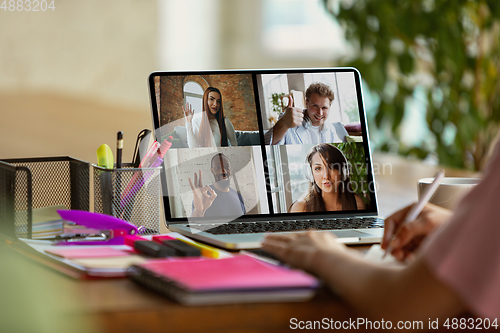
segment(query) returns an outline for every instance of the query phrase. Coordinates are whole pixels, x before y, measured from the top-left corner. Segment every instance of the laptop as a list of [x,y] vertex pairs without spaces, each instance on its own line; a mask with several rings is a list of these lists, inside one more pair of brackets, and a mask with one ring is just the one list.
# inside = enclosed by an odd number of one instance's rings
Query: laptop
[[320,68],[314,69],[240,70],[181,72],[154,72],[148,77],[155,137],[159,143],[166,139],[173,143],[165,156],[161,175],[164,214],[167,226],[170,230],[213,245],[228,249],[258,249],[266,233],[273,232],[286,233],[313,229],[334,233],[340,242],[351,244],[366,244],[379,242],[383,234],[383,220],[378,217],[377,197],[359,72],[354,68]]

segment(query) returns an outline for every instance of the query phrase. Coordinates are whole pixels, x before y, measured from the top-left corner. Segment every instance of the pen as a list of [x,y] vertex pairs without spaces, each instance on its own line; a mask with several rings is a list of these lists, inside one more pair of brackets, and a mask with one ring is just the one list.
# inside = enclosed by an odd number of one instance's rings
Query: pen
[[[440,169],[436,174],[433,181],[430,186],[428,186],[422,195],[420,199],[410,210],[401,224],[400,224],[398,229],[404,224],[412,222],[416,219],[435,192],[442,181],[444,177],[444,170]],[[388,253],[392,252],[391,242],[390,242],[384,254],[383,259]],[[391,230],[386,237],[390,239],[397,233],[392,232],[397,230]]]
[[122,158],[123,140],[123,133],[122,131],[118,131],[117,134],[117,141],[116,160],[116,168],[119,169],[122,167]]

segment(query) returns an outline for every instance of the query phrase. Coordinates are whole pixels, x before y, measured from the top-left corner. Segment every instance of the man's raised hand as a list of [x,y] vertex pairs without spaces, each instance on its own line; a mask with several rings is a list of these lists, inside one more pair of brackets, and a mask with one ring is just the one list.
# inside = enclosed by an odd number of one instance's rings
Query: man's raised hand
[[189,183],[191,188],[193,192],[193,198],[194,210],[192,216],[197,217],[201,217],[205,215],[206,210],[210,207],[217,196],[216,192],[209,186],[203,186],[201,171],[199,169],[199,177],[195,172],[194,177],[194,185],[191,178],[189,178]]

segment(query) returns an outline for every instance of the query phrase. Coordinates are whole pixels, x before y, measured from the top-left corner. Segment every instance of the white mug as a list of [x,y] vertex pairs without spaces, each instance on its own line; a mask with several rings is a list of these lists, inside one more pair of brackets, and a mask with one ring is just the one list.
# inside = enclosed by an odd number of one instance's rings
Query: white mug
[[[470,191],[472,187],[479,183],[482,179],[474,178],[448,177],[445,177],[432,197],[429,202],[448,209],[454,209],[460,200],[466,193]],[[425,188],[431,184],[434,178],[423,178],[418,181],[418,198],[420,199],[421,194],[424,192]]]

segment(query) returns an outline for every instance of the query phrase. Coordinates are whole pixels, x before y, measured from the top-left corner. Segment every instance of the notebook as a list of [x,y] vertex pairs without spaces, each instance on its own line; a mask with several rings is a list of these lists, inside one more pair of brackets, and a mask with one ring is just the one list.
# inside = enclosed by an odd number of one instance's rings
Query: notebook
[[299,270],[295,270],[266,263],[245,255],[240,255],[229,258],[220,259],[161,261],[152,262],[131,266],[127,271],[127,275],[136,282],[154,290],[180,303],[187,305],[195,305],[246,302],[304,301],[310,299],[318,285],[318,281],[313,277]]
[[378,216],[376,189],[362,94],[360,73],[354,68],[324,68],[318,69],[242,70],[191,72],[154,72],[149,76],[149,83],[155,139],[160,142],[172,135],[173,145],[165,156],[162,175],[162,188],[165,219],[169,229],[199,240],[228,249],[258,249],[266,232],[294,232],[313,229],[334,233],[341,242],[352,244],[379,242],[383,234],[383,221]]

